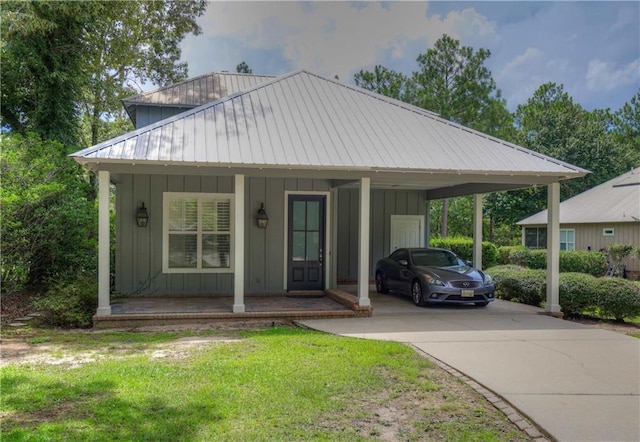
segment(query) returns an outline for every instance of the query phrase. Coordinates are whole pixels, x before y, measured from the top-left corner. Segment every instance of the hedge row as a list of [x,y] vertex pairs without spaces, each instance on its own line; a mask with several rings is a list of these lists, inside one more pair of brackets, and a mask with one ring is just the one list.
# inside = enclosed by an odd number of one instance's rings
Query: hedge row
[[[607,263],[606,256],[602,253],[598,252],[578,251],[560,251],[559,262],[560,272],[565,273],[570,272],[585,273],[597,277],[603,276],[606,272],[607,268]],[[547,250],[535,250],[529,249],[523,246],[503,246],[498,249],[498,262],[503,265],[512,264],[530,268],[531,269],[546,269]]]
[[[430,245],[433,247],[445,248],[451,250],[461,258],[470,262],[472,261],[473,255],[473,239],[465,237],[435,237],[430,239]],[[482,256],[483,268],[486,268],[494,266],[498,263],[498,249],[493,243],[486,241],[482,241]]]
[[[562,311],[568,316],[579,316],[585,314],[595,315],[604,318],[611,318],[622,322],[626,318],[634,318],[640,316],[640,284],[619,278],[598,278],[584,273],[571,272],[560,273],[559,300]],[[496,285],[496,297],[504,299],[539,306],[546,300],[546,271],[537,269],[530,269],[515,265],[506,265],[490,268],[486,272],[492,276]]]

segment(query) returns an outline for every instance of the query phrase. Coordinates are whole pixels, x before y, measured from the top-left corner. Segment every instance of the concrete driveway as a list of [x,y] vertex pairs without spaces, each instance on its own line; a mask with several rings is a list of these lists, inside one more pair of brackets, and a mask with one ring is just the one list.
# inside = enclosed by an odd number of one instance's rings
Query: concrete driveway
[[640,441],[640,340],[617,333],[594,328],[547,316],[539,308],[497,300],[485,308],[440,306],[423,308],[415,307],[409,299],[392,295],[381,295],[372,291],[373,318],[332,319],[300,321],[307,327],[335,334],[360,338],[397,341],[410,344],[459,371],[500,396],[554,438],[561,441]]

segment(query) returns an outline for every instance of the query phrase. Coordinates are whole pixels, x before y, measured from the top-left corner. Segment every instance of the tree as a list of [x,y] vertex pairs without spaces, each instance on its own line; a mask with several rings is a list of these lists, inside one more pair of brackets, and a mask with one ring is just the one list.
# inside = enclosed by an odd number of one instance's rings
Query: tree
[[67,145],[75,145],[79,139],[78,98],[82,95],[84,60],[83,37],[86,33],[86,25],[91,15],[91,6],[87,2],[68,3],[62,2],[16,1],[3,3],[0,25],[2,66],[2,79],[0,117],[2,126],[24,134],[30,132],[38,134],[44,139],[55,139]]
[[121,99],[136,92],[136,87],[149,82],[160,86],[186,77],[186,63],[180,63],[180,42],[188,32],[199,33],[200,29],[195,20],[206,8],[206,0],[156,0],[140,2],[116,1],[77,2],[73,1],[46,2],[33,0],[25,2],[4,2],[2,11],[3,67],[2,124],[21,132],[34,131],[46,138],[58,139],[66,144],[77,144],[80,113],[86,119],[90,134],[83,140],[83,144],[96,144],[102,139],[109,122],[121,116]]
[[460,45],[459,41],[444,35],[425,53],[416,57],[420,69],[412,74],[417,90],[417,102],[419,106],[437,113],[445,119],[488,133],[493,133],[492,129],[503,125],[504,120],[508,120],[508,115],[500,91],[497,87],[490,71],[484,64],[490,55],[490,51],[482,48],[476,51],[472,47]]
[[[416,90],[416,104],[439,114],[442,118],[498,136],[501,130],[510,123],[510,117],[503,100],[490,71],[484,64],[490,55],[490,51],[482,48],[476,51],[471,47],[460,45],[459,41],[444,34],[426,53],[418,55],[419,70],[413,73],[413,80]],[[444,199],[442,205],[441,232],[443,237],[448,235],[448,199]]]
[[414,88],[410,79],[403,74],[387,68],[381,65],[376,65],[373,71],[367,71],[361,70],[354,75],[355,84],[360,87],[377,93],[383,95],[410,103],[416,100],[413,94]]
[[39,134],[20,135],[14,132],[2,136],[0,159],[3,181],[0,190],[0,199],[2,206],[2,233],[1,237],[2,259],[2,289],[5,293],[29,287],[42,290],[49,282],[69,280],[83,273],[94,273],[96,269],[96,250],[97,244],[96,205],[86,198],[89,184],[78,179],[81,166],[61,152],[64,148],[59,141],[43,140]]
[[236,71],[237,73],[241,73],[252,74],[253,72],[252,70],[245,61],[242,61],[241,63],[236,66]]
[[616,142],[612,135],[613,115],[607,110],[586,111],[564,91],[563,86],[552,83],[547,83],[540,86],[526,103],[519,106],[515,112],[516,134],[516,142],[525,147],[591,171],[592,172],[583,178],[570,180],[563,182],[561,188],[563,200],[573,196],[618,175],[628,169],[628,164],[620,164],[619,159],[624,156],[625,147]]
[[179,44],[187,33],[199,34],[202,30],[195,20],[206,10],[206,0],[154,0],[141,2],[122,1],[104,2],[93,2],[96,18],[87,27],[85,55],[86,75],[84,92],[81,101],[84,114],[88,119],[91,132],[89,144],[97,144],[105,131],[106,122],[123,115],[120,100],[137,92],[136,86],[149,82],[162,87],[187,77],[187,64],[179,61],[181,54]]
[[628,170],[632,167],[636,167],[640,165],[640,90],[635,95],[616,112],[613,117],[613,123],[614,127],[612,131],[615,142],[619,146],[621,151],[616,161],[623,163],[620,165]]

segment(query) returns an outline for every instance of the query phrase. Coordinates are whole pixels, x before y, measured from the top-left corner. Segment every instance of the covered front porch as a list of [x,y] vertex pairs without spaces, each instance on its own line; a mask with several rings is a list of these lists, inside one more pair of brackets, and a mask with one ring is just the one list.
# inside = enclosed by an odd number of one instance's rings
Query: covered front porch
[[329,290],[280,294],[250,294],[245,297],[245,313],[232,313],[234,298],[232,294],[217,294],[184,296],[129,296],[111,301],[111,315],[95,315],[94,324],[96,329],[119,328],[134,328],[151,326],[184,325],[230,326],[240,324],[274,325],[305,319],[340,318],[371,317],[373,310],[371,306],[359,306],[354,287],[343,287]]

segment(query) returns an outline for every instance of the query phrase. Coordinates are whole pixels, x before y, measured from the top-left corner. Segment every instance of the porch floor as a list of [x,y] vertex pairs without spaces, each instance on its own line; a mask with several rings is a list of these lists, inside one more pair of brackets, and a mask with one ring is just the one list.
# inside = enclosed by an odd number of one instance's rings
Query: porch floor
[[111,305],[111,315],[93,317],[94,328],[111,328],[171,325],[206,324],[212,325],[248,322],[281,323],[299,319],[371,316],[371,307],[359,307],[356,295],[348,291],[337,289],[316,292],[292,293],[273,295],[245,295],[245,313],[233,313],[234,298],[230,295],[168,296],[132,296],[114,300]]

